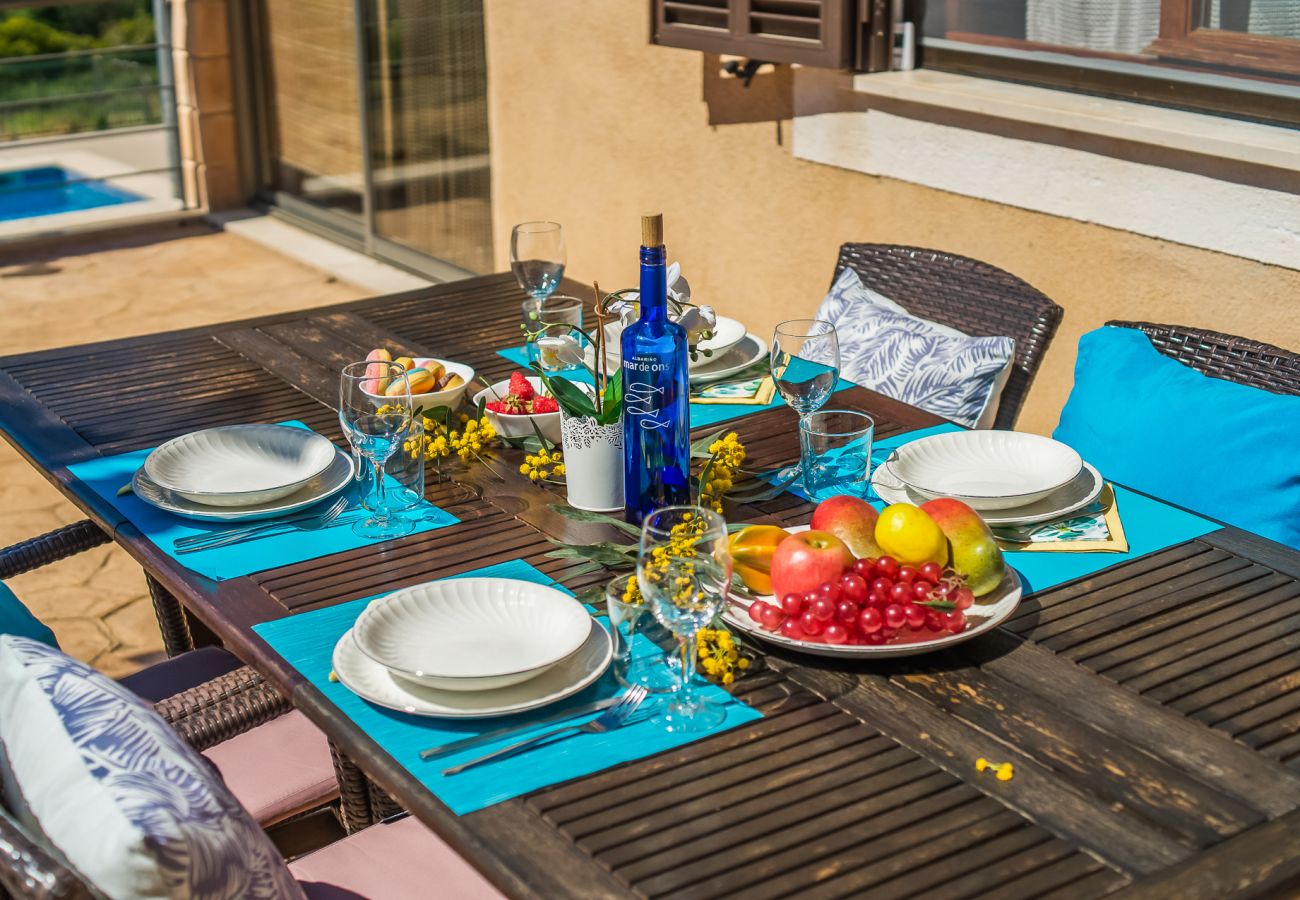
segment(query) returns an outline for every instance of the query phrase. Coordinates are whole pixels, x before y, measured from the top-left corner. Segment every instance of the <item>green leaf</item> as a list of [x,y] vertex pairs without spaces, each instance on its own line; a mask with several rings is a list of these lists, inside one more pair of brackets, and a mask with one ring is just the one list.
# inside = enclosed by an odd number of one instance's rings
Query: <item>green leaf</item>
[[605,594],[605,587],[602,585],[595,585],[584,590],[575,597],[581,603],[588,604],[594,606],[600,606]]
[[563,504],[551,504],[549,508],[562,516],[574,521],[611,525],[639,539],[641,531],[638,527],[621,519],[609,515],[582,510]]
[[623,392],[621,367],[609,379],[603,392],[603,412],[600,424],[605,425],[611,425],[618,421],[622,414]]
[[637,545],[622,545],[607,541],[584,545],[566,544],[552,540],[549,541],[558,547],[546,554],[549,558],[568,559],[588,559],[609,568],[624,568],[634,566],[636,562]]
[[763,483],[763,486],[752,488],[748,490],[733,491],[728,494],[728,498],[736,502],[753,502],[771,499],[778,496],[798,480],[798,472],[774,484]]
[[542,378],[550,393],[569,414],[575,416],[596,418],[596,411],[591,397],[583,390],[564,378],[560,377],[551,377],[540,365],[535,363],[533,368]]
[[723,428],[709,435],[691,442],[690,449],[690,454],[692,458],[712,458],[712,453],[708,450],[712,444],[726,434],[728,429]]
[[133,484],[129,482],[120,487],[116,492],[116,496],[120,497],[133,493]]

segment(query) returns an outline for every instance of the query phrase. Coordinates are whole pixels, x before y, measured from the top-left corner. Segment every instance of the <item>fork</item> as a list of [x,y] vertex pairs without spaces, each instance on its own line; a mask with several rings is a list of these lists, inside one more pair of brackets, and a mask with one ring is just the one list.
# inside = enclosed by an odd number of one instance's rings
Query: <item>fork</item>
[[294,519],[269,522],[261,525],[178,539],[173,543],[177,555],[225,546],[258,537],[288,532],[317,530],[329,526],[347,509],[347,497],[340,497],[324,512]]
[[446,776],[453,775],[492,760],[508,757],[562,734],[590,733],[594,734],[605,733],[622,727],[648,696],[645,686],[637,685],[628,689],[618,704],[605,711],[597,718],[582,725],[567,726],[532,737],[471,760],[443,770],[442,775]]

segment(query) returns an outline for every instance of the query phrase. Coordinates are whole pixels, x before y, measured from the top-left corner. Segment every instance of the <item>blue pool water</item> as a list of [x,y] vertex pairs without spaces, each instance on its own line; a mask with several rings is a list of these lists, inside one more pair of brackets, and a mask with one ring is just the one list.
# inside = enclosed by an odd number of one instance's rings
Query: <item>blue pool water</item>
[[107,184],[101,181],[82,181],[83,175],[57,166],[45,166],[37,168],[0,172],[0,221],[5,221],[110,206],[143,199],[140,195]]

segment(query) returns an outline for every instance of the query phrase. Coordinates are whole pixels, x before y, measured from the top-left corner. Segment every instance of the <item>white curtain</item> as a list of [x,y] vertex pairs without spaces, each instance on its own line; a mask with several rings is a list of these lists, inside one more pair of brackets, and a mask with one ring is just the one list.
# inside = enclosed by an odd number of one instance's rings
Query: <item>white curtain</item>
[[1026,30],[1028,40],[1098,51],[1138,54],[1158,36],[1161,0],[1028,0]]
[[[1300,0],[1251,0],[1247,31],[1252,34],[1300,39]],[[1221,28],[1220,0],[1212,0],[1208,28]]]

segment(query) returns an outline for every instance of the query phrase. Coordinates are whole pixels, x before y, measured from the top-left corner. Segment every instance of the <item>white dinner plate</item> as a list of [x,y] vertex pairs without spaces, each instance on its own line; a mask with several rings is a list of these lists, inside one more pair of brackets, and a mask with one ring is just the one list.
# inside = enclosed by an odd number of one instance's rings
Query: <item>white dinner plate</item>
[[700,356],[696,361],[691,364],[692,370],[701,367],[729,350],[746,337],[747,330],[742,322],[736,319],[724,316],[717,316],[713,336],[707,340],[699,343],[696,348],[703,350],[711,350],[713,355],[709,357]]
[[151,480],[160,487],[194,502],[223,507],[243,507],[265,503],[288,496],[325,471],[334,460],[336,448],[327,438],[303,428],[269,424],[250,424],[217,427],[192,432],[165,442],[146,456],[143,467]]
[[501,688],[533,679],[578,650],[588,637],[590,614],[574,597],[556,588],[518,579],[471,577],[432,581],[399,590],[366,607],[353,627],[356,644],[367,656],[409,681],[446,691],[479,691]]
[[689,377],[692,384],[710,383],[719,381],[754,366],[768,357],[768,346],[762,338],[750,333],[728,350],[720,354],[716,354],[706,362],[691,369]]
[[534,679],[507,687],[483,691],[444,691],[405,681],[371,659],[356,646],[351,630],[344,634],[334,649],[332,667],[340,682],[355,694],[375,705],[417,716],[476,719],[518,713],[549,705],[577,693],[597,680],[607,669],[612,659],[613,647],[609,634],[596,620],[590,619],[589,635],[577,652]]
[[911,441],[897,448],[882,467],[888,467],[887,475],[918,493],[931,497],[948,497],[960,500],[977,510],[996,510],[1027,505],[1066,485],[1078,476],[1083,463],[1078,453],[1065,444],[1039,435],[1005,430],[972,430],[939,434]]
[[218,507],[192,501],[166,490],[152,481],[142,467],[132,478],[132,489],[136,496],[147,503],[172,514],[201,521],[224,523],[278,518],[304,509],[335,495],[349,486],[356,472],[354,460],[350,453],[336,448],[334,459],[326,469],[289,496],[259,504],[239,507]]
[[[1008,565],[1001,581],[994,590],[980,598],[966,611],[967,627],[959,634],[946,634],[930,639],[909,643],[873,646],[867,645],[836,645],[791,639],[765,629],[750,619],[747,611],[749,602],[736,596],[723,614],[724,621],[746,633],[771,644],[814,655],[846,659],[866,659],[909,656],[937,651],[968,641],[996,627],[1010,617],[1018,607],[1023,594],[1020,580],[1016,572]],[[807,525],[787,529],[791,534],[809,530]],[[775,599],[772,594],[756,598],[771,602]]]
[[[1068,484],[1029,504],[992,511],[986,510],[976,511],[990,527],[1036,524],[1062,519],[1096,500],[1104,486],[1104,480],[1096,468],[1085,461],[1078,475]],[[918,506],[932,498],[890,481],[888,468],[882,464],[872,475],[871,484],[878,496],[886,503],[910,503]]]

